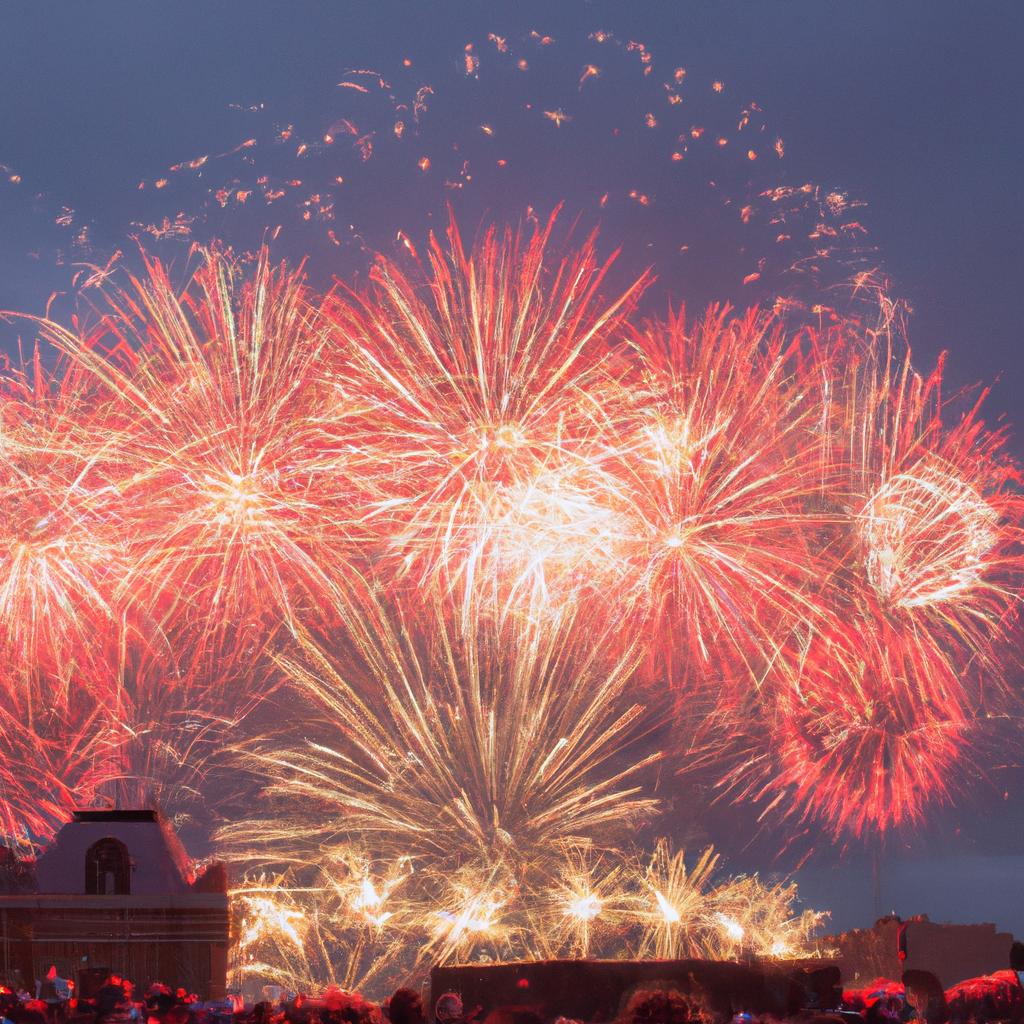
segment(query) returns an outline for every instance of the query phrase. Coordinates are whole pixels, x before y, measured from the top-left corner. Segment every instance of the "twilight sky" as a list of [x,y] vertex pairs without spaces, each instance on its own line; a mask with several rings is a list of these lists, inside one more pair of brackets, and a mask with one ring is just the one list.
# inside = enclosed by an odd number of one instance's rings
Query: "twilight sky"
[[[925,0],[736,2],[476,2],[270,3],[263,0],[62,3],[28,0],[0,8],[0,163],[21,175],[19,188],[0,186],[0,308],[41,312],[49,293],[67,287],[67,271],[54,265],[69,244],[53,222],[66,206],[77,228],[87,223],[96,254],[124,245],[131,221],[175,206],[147,206],[153,183],[172,165],[202,153],[219,153],[246,137],[235,105],[265,104],[275,125],[321,108],[347,68],[395,69],[408,55],[427,80],[449,77],[465,40],[538,31],[555,37],[574,80],[584,59],[573,41],[600,27],[685,63],[692,76],[722,77],[728,89],[756,98],[785,144],[791,176],[845,191],[867,202],[865,218],[894,291],[914,306],[909,335],[922,367],[948,348],[948,381],[956,387],[995,382],[988,415],[1016,424],[1011,449],[1024,458],[1024,355],[1021,351],[1020,281],[1024,280],[1022,169],[1024,165],[1024,7],[1017,2]],[[1024,935],[1024,773],[1009,769],[884,856],[882,907],[939,919],[990,920]],[[796,875],[809,905],[833,908],[836,926],[868,925],[873,917],[869,859],[856,845],[844,854],[825,849]],[[778,836],[736,841],[737,832],[753,836],[754,824],[722,808],[705,827],[736,869],[788,871],[787,855],[770,856]],[[517,140],[515,154],[526,201],[551,206],[572,183],[576,140],[571,123],[561,130],[559,155],[536,154],[553,168],[546,185],[531,177],[531,136]],[[369,194],[358,213],[385,221],[414,216],[419,197],[396,174],[394,195]],[[671,293],[700,302],[714,294],[714,268],[672,264]],[[488,115],[439,90],[437,115],[469,150],[470,128]],[[633,163],[625,159],[582,177],[629,190]],[[537,104],[571,105],[578,97],[553,80],[539,83]],[[634,101],[625,75],[607,84],[609,109],[626,111]],[[662,242],[670,228],[650,225],[651,238]],[[1008,765],[1020,763],[1020,748],[1005,751]]]

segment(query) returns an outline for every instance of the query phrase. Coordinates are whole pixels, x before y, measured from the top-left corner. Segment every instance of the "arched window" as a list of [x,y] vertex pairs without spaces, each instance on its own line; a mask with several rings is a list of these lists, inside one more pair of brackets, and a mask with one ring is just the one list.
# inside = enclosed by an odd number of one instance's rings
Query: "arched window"
[[92,895],[130,895],[130,860],[127,848],[123,843],[109,836],[93,844],[87,851],[85,861],[85,893]]

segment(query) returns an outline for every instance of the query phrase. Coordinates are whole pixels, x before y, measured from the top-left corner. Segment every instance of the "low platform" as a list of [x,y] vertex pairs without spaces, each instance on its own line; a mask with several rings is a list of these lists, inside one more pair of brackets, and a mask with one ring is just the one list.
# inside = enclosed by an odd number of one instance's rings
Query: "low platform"
[[643,989],[673,989],[696,999],[718,1019],[728,1019],[738,1012],[781,1016],[836,1007],[841,1003],[840,970],[833,962],[818,960],[742,963],[695,960],[636,961],[622,960],[558,960],[435,967],[431,973],[431,1008],[443,992],[459,992],[467,1015],[474,1015],[479,1024],[492,1012],[530,1011],[550,1020],[559,1015],[586,1022],[614,1021],[636,991]]

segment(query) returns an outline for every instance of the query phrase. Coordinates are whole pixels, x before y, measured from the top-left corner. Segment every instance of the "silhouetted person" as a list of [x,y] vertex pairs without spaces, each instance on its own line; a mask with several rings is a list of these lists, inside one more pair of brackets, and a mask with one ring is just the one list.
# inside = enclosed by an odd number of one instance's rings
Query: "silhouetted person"
[[422,1001],[419,994],[414,990],[407,988],[399,988],[394,992],[389,1001],[387,1008],[388,1017],[392,1024],[426,1024]]
[[1024,942],[1018,941],[1014,941],[1010,948],[1009,967],[1017,974],[1018,982],[1024,989]]
[[911,969],[904,972],[902,978],[908,1003],[917,1013],[918,1017],[930,1024],[945,1024],[949,1017],[948,1007],[943,987],[933,972]]
[[112,1016],[125,998],[125,992],[122,980],[119,976],[112,974],[96,994],[96,1018],[97,1024],[102,1024]]
[[159,982],[154,982],[150,987],[145,998],[145,1006],[149,1012],[162,1017],[174,1004],[174,998],[168,986]]
[[462,998],[456,992],[448,992],[441,995],[436,1002],[434,1012],[435,1024],[462,1024],[465,1018]]
[[700,1009],[694,1001],[677,991],[641,990],[634,994],[618,1019],[618,1024],[699,1024],[703,1019]]

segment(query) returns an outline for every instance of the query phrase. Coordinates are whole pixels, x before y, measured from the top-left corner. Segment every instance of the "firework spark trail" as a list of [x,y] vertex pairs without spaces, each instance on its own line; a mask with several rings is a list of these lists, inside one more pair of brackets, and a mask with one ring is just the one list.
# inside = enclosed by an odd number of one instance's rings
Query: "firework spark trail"
[[320,915],[316,913],[314,898],[306,891],[291,892],[283,875],[268,880],[262,877],[254,881],[246,882],[232,890],[231,897],[237,937],[233,946],[230,973],[233,984],[241,986],[249,974],[303,993],[322,988],[324,975],[333,975],[333,971],[325,971],[326,964],[316,962],[316,955],[325,944],[318,932]]
[[728,880],[710,895],[711,921],[720,926],[721,956],[751,954],[764,958],[782,958],[795,956],[814,949],[814,936],[828,915],[811,910],[796,911],[797,893],[795,883],[764,884],[757,877],[742,876]]
[[131,654],[127,651],[105,699],[110,711],[109,740],[111,752],[104,777],[97,790],[103,798],[117,806],[156,806],[179,824],[195,821],[206,813],[222,769],[227,765],[225,755],[257,707],[274,692],[275,684],[257,660],[247,666],[244,684],[238,677],[211,676],[202,657],[186,668],[163,652],[141,644]]
[[981,583],[987,556],[998,541],[996,512],[975,490],[942,467],[923,460],[908,471],[894,474],[876,489],[860,514],[869,578],[884,600],[906,609],[950,602],[965,596]]
[[530,894],[530,901],[536,904],[536,911],[530,920],[529,931],[542,958],[591,956],[594,948],[608,948],[611,942],[622,939],[631,923],[630,916],[632,894],[629,889],[629,866],[620,853],[572,843],[564,846],[553,861],[553,874],[545,877],[541,889]]
[[[164,812],[177,826],[202,819],[212,805],[213,786],[210,781],[225,765],[224,756],[248,717],[277,684],[270,679],[262,693],[224,684],[224,677],[194,671],[191,676],[168,660],[159,658],[148,644],[138,643],[128,663],[104,662],[100,655],[67,664],[63,679],[48,674],[45,688],[38,679],[32,687],[4,679],[0,713],[0,751],[5,769],[0,774],[0,835],[28,849],[43,847],[76,808],[94,806],[153,806]],[[114,649],[128,650],[123,638],[115,635],[97,639],[105,657]],[[260,668],[250,665],[250,682],[259,691]]]
[[[624,224],[623,238],[643,239],[666,280],[699,279],[701,261],[714,263],[728,294],[770,303],[782,292],[806,312],[829,294],[828,284],[878,260],[855,200],[842,191],[805,181],[784,159],[785,147],[762,105],[719,79],[688,73],[677,55],[602,30],[554,40],[532,33],[453,40],[446,69],[428,82],[414,60],[381,69],[351,68],[319,96],[311,92],[291,121],[281,122],[264,104],[234,105],[243,123],[219,153],[190,154],[144,181],[131,181],[126,202],[138,211],[132,225],[159,239],[178,235],[208,240],[213,225],[237,244],[286,232],[307,252],[359,262],[393,242],[419,245],[429,223],[454,201],[472,219],[481,208],[509,218],[528,205],[571,196],[575,213],[609,215]],[[564,134],[589,158],[566,165]],[[70,210],[66,229],[78,226],[82,215]],[[394,200],[397,194],[416,198],[405,207]],[[390,202],[361,203],[367,193]]]
[[43,688],[42,701],[64,697],[53,683],[68,684],[71,666],[87,667],[117,618],[116,586],[127,570],[126,537],[119,507],[103,473],[111,458],[111,444],[91,436],[84,421],[87,398],[80,376],[66,368],[55,376],[44,372],[38,349],[29,363],[0,377],[0,652],[9,670],[4,681],[11,685]]
[[109,709],[85,688],[69,688],[63,701],[54,701],[53,707],[37,706],[34,694],[17,685],[8,687],[0,705],[0,832],[6,841],[31,853],[46,843],[69,818],[74,809],[93,800],[114,769],[116,749]]
[[292,624],[300,607],[305,615],[336,597],[334,575],[345,562],[353,503],[346,492],[356,455],[337,441],[338,403],[320,374],[328,332],[297,275],[270,266],[265,252],[246,281],[229,258],[209,252],[185,292],[175,291],[162,264],[147,262],[147,276],[111,299],[112,309],[85,338],[51,327],[48,333],[78,371],[92,380],[94,430],[119,432],[117,486],[131,561],[120,596],[139,605],[168,632],[213,642],[223,658],[229,641],[247,650],[281,622]]
[[708,890],[719,856],[709,846],[688,869],[684,850],[673,852],[667,840],[663,839],[658,842],[648,864],[637,869],[641,882],[643,909],[641,917],[645,925],[638,956],[660,959],[677,959],[692,956],[715,956],[714,947],[709,947],[707,930],[702,925],[707,914]]
[[612,449],[604,467],[622,505],[621,521],[627,532],[616,549],[626,567],[622,589],[639,614],[638,634],[650,637],[659,671],[673,676],[673,661],[696,675],[705,675],[709,660],[723,676],[723,667],[739,661],[758,677],[771,660],[777,636],[797,622],[820,619],[829,613],[812,585],[827,569],[813,545],[813,532],[822,525],[812,501],[819,487],[818,449],[808,428],[817,414],[814,380],[807,380],[798,342],[787,337],[779,322],[754,311],[735,318],[726,308],[712,309],[691,326],[681,313],[644,328],[634,343],[638,367],[637,399],[625,426],[607,433]]
[[[281,805],[282,826],[271,830],[274,848],[287,851],[286,834],[307,848],[341,834],[392,856],[429,857],[434,864],[524,862],[543,857],[561,841],[620,831],[652,811],[656,803],[641,793],[640,776],[659,754],[638,755],[639,743],[658,720],[626,694],[635,662],[630,656],[608,656],[599,637],[585,633],[572,619],[553,629],[548,621],[498,623],[483,616],[464,634],[438,613],[432,622],[408,624],[400,610],[386,610],[367,594],[358,612],[340,609],[348,637],[331,636],[329,649],[304,636],[295,655],[281,655],[280,664],[327,738],[286,750],[277,741],[249,754],[249,765]],[[226,828],[224,835],[245,846],[246,836],[264,834],[261,823]],[[304,809],[316,804],[321,824],[310,823]]]
[[377,465],[368,470],[380,489],[372,511],[398,569],[419,583],[459,589],[467,597],[497,579],[506,595],[522,589],[551,599],[552,584],[561,574],[572,579],[610,531],[608,512],[596,501],[593,462],[606,423],[624,399],[607,347],[619,341],[631,304],[646,284],[643,277],[615,299],[602,299],[599,292],[611,262],[598,264],[593,236],[560,263],[550,255],[555,217],[524,232],[489,230],[469,253],[452,223],[447,250],[436,240],[429,252],[429,274],[413,280],[387,259],[377,260],[371,294],[335,304],[335,318],[349,358],[350,391],[366,398],[365,448],[374,451]]
[[534,938],[525,928],[521,915],[522,895],[517,877],[504,863],[499,861],[489,864],[468,864],[439,879],[432,893],[437,902],[433,907],[428,906],[425,918],[426,940],[416,952],[415,970],[425,964],[495,958],[505,961],[520,956],[531,957]]
[[[775,802],[791,815],[814,819],[838,833],[846,828],[858,835],[869,828],[883,832],[898,825],[922,821],[925,808],[949,799],[970,763],[968,737],[969,718],[961,706],[947,696],[940,701],[927,699],[912,681],[926,674],[933,685],[949,670],[945,659],[937,656],[922,670],[921,651],[885,632],[865,633],[860,622],[813,640],[804,676],[778,694],[769,790],[785,797]],[[948,691],[958,684],[956,678],[947,678],[941,688]]]

